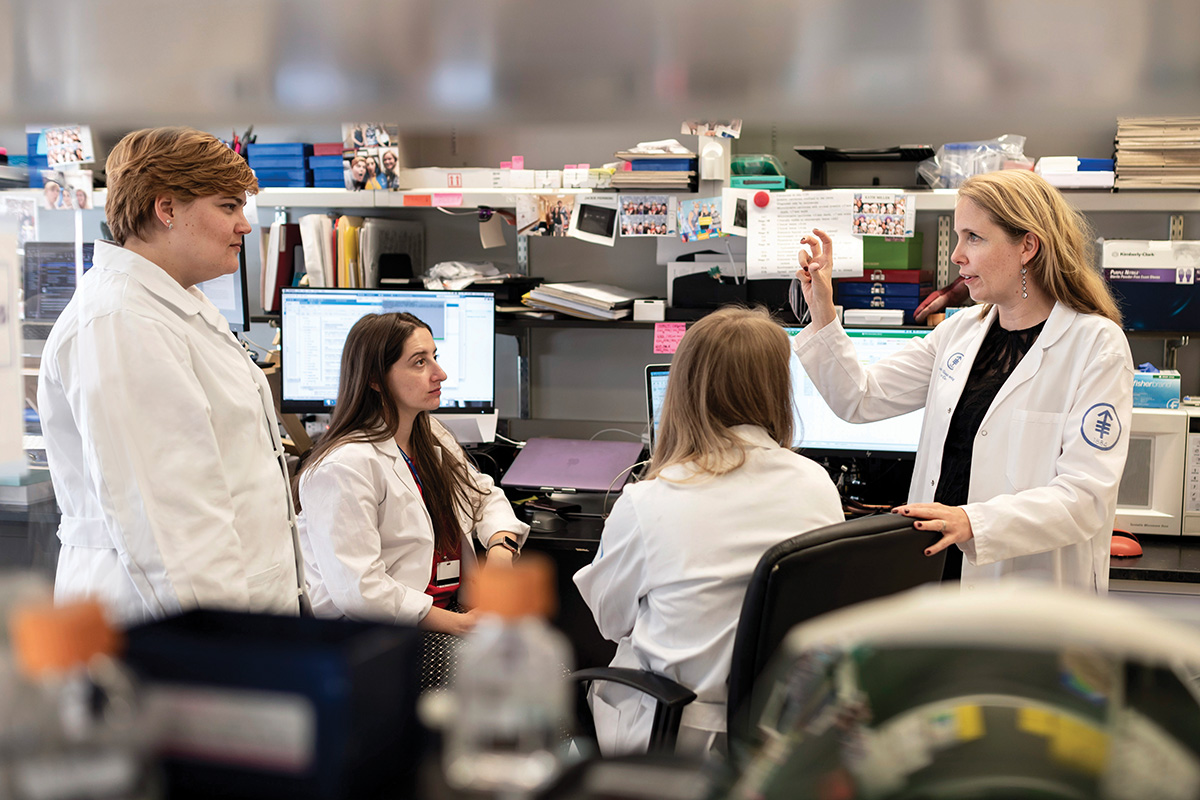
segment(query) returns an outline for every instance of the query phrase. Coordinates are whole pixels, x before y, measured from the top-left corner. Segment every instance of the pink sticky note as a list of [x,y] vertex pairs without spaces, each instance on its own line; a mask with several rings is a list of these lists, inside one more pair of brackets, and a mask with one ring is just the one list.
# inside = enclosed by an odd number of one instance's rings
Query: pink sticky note
[[590,169],[590,164],[586,163],[581,163],[577,165],[578,170],[579,169]]
[[564,164],[564,169],[574,169],[578,166],[575,164],[566,164],[565,166]]
[[502,161],[500,164],[501,169],[510,169],[514,168],[513,161]]
[[523,156],[512,156],[511,167],[513,169],[524,169],[524,160]]
[[463,201],[461,194],[453,193],[435,193],[432,198],[432,205],[437,207],[448,206],[461,206]]
[[676,350],[681,339],[686,331],[686,322],[661,322],[655,324],[653,353],[658,354],[673,354]]

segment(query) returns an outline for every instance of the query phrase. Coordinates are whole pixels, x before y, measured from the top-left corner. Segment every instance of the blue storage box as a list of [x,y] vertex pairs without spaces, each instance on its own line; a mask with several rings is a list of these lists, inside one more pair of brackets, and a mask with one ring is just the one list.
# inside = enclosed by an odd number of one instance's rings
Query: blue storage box
[[380,796],[411,797],[428,734],[416,718],[420,663],[420,633],[414,628],[359,622],[202,610],[137,626],[127,632],[126,660],[141,678],[147,702],[168,721],[163,743],[169,797],[241,797],[334,800]]
[[306,157],[288,155],[282,156],[258,155],[249,157],[248,162],[254,170],[265,169],[306,169]]
[[341,170],[344,166],[344,158],[340,155],[323,155],[319,156],[309,156],[307,160],[309,168],[314,170],[321,169],[330,169],[335,168]]
[[312,153],[312,145],[305,143],[253,143],[248,146],[248,155],[252,159],[256,156],[306,156]]
[[300,187],[310,185],[311,181],[311,173],[303,169],[254,169],[260,186],[269,187]]
[[928,284],[882,282],[865,283],[861,282],[839,284],[838,290],[840,298],[855,297],[872,297],[876,296],[891,297],[923,297],[931,292],[932,286]]

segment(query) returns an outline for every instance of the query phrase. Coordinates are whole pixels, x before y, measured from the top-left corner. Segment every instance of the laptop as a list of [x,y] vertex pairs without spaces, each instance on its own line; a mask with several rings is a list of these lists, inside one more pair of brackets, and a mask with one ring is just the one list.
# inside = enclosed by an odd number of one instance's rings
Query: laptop
[[652,454],[655,448],[662,417],[662,410],[669,374],[670,364],[654,364],[645,366],[645,390],[647,417],[649,436],[649,449]]
[[[74,294],[76,283],[76,251],[74,242],[26,242],[24,248],[23,281],[24,298],[23,351],[25,355],[38,355],[55,322]],[[93,265],[94,243],[85,243],[82,247],[84,272]]]
[[526,442],[501,480],[501,485],[508,488],[545,492],[620,492],[641,454],[642,444],[638,442],[547,438],[532,438]]

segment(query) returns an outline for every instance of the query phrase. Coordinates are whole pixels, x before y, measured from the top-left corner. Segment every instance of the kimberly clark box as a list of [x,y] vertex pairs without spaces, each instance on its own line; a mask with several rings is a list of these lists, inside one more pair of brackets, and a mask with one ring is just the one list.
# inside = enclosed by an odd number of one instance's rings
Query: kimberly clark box
[[1134,372],[1133,404],[1135,408],[1163,408],[1174,409],[1180,407],[1180,372],[1173,370],[1165,370],[1158,372]]

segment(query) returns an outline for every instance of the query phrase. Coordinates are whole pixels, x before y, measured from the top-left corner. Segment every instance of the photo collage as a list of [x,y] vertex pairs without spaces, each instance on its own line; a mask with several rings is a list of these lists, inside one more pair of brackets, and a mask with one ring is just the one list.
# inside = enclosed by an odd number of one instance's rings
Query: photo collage
[[399,125],[395,123],[364,123],[355,122],[342,124],[343,146],[343,166],[345,174],[345,188],[352,191],[371,190],[395,190],[399,188],[399,168],[405,165],[400,162],[399,137]]

